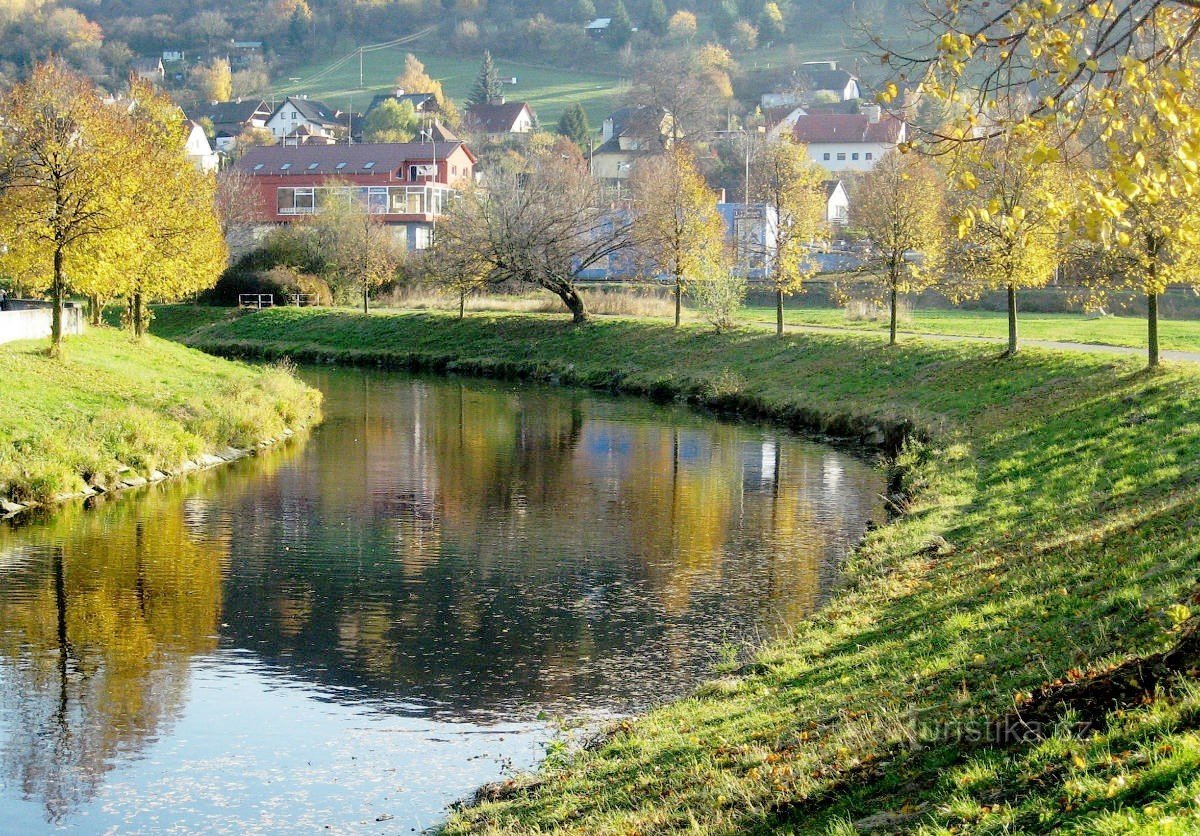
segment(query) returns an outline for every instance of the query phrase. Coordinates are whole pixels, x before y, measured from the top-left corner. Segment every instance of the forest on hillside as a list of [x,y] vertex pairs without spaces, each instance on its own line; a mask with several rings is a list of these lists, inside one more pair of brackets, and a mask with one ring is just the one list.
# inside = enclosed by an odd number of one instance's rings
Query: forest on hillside
[[[260,94],[276,79],[318,55],[337,55],[358,46],[425,31],[438,43],[461,53],[478,53],[487,48],[498,55],[546,64],[610,66],[629,51],[672,43],[720,43],[736,56],[822,37],[834,42],[862,23],[884,32],[900,26],[908,0],[609,0],[231,0],[0,0],[0,84],[6,86],[23,77],[39,61],[55,55],[110,89],[122,87],[136,58],[178,53],[183,59],[166,63],[167,83],[197,99]],[[600,16],[612,21],[601,36],[586,32],[587,23]],[[228,80],[217,84],[212,68],[232,62]],[[261,42],[262,47],[237,55],[233,42]]]

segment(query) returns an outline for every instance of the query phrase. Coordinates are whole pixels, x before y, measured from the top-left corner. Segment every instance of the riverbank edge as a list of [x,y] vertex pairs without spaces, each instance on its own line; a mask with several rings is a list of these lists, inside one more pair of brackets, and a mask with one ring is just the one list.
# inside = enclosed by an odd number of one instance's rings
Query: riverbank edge
[[[626,318],[574,328],[553,317],[525,315],[472,316],[464,323],[438,313],[277,310],[220,323],[191,333],[189,344],[231,357],[289,357],[305,361],[525,379],[681,401],[729,414],[768,420],[824,438],[874,440],[887,456],[895,519],[870,532],[847,559],[840,589],[819,613],[756,650],[749,664],[723,669],[693,693],[618,724],[591,749],[550,753],[537,772],[485,787],[441,826],[446,833],[641,832],[850,832],[865,829],[909,830],[924,820],[963,823],[997,814],[996,794],[1027,798],[1032,832],[1094,808],[1079,800],[1059,808],[1063,790],[1040,784],[1044,758],[1060,762],[1069,745],[1072,775],[1090,770],[1102,778],[1068,788],[1103,811],[1153,822],[1163,807],[1145,804],[1137,782],[1154,780],[1151,767],[1126,770],[1116,785],[1101,725],[1129,735],[1148,704],[1166,728],[1132,763],[1153,763],[1154,752],[1192,751],[1186,734],[1169,731],[1189,709],[1188,696],[1158,700],[1142,681],[1095,726],[1031,747],[1009,736],[963,745],[952,736],[924,738],[917,712],[956,704],[949,721],[1005,729],[1031,708],[1048,711],[1043,726],[1080,703],[1054,701],[1067,678],[1082,695],[1114,665],[1136,667],[1173,643],[1181,627],[1164,628],[1195,584],[1191,547],[1172,520],[1200,509],[1193,480],[1158,462],[1200,450],[1200,422],[1190,422],[1187,404],[1200,401],[1200,375],[1180,365],[1147,373],[1136,360],[1030,350],[1006,360],[977,345],[912,340],[893,349],[862,335],[727,333]],[[1012,773],[1028,769],[1034,783],[1005,787],[975,777],[993,764],[1000,757]],[[1090,596],[1066,589],[1082,566],[1097,580]],[[1009,483],[994,476],[1036,466],[1040,478]],[[1122,476],[1142,487],[1098,501]],[[1141,473],[1145,448],[1157,453],[1149,473]],[[970,786],[974,811],[964,814],[963,786]],[[1153,588],[1128,576],[1152,570]],[[1039,450],[1071,453],[1043,461]],[[947,582],[954,593],[948,604],[940,591]],[[1125,540],[1125,519],[1139,520]],[[965,761],[954,780],[946,770]]]
[[[271,449],[296,437],[310,428],[306,425],[296,429],[289,427],[284,429],[278,438],[266,437],[248,448],[226,447],[212,453],[205,453],[183,462],[177,466],[163,470],[155,469],[146,476],[126,475],[109,485],[89,484],[84,490],[57,494],[48,502],[27,501],[21,502],[9,497],[0,497],[0,520],[6,521],[36,510],[51,508],[71,501],[82,500],[109,494],[120,494],[127,491],[184,477],[190,474],[232,463]],[[131,467],[123,473],[134,474]]]

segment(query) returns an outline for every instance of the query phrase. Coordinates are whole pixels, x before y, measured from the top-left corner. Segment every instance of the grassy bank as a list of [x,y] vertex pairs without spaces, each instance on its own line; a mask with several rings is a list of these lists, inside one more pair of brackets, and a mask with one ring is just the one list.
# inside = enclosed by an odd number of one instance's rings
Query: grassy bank
[[688,698],[623,724],[595,749],[551,759],[539,775],[517,778],[447,824],[450,833],[851,832],[1193,832],[1200,826],[1200,692],[1193,683],[1200,657],[1190,643],[1181,654],[1139,667],[1111,669],[1124,660],[1164,651],[1190,632],[1200,532],[1200,374],[1177,366],[1148,376],[1134,359],[1033,351],[1000,361],[991,346],[911,341],[889,351],[875,336],[799,334],[782,339],[753,330],[718,336],[698,326],[676,331],[657,323],[617,319],[573,328],[554,317],[478,314],[461,323],[437,313],[363,316],[336,312],[275,310],[209,326],[192,338],[197,345],[222,352],[523,375],[694,400],[840,433],[913,427],[928,440],[907,442],[897,461],[908,513],[870,536],[847,566],[846,585],[825,610]]
[[137,345],[124,333],[110,329],[95,329],[69,340],[67,360],[58,363],[45,357],[45,341],[21,342],[0,346],[4,398],[0,399],[0,496],[22,501],[44,502],[59,494],[79,492],[89,483],[110,487],[129,471],[144,476],[153,470],[172,470],[187,460],[228,447],[244,448],[266,438],[279,438],[285,428],[301,429],[319,416],[319,395],[281,368],[253,368],[215,358],[177,344],[152,337]]

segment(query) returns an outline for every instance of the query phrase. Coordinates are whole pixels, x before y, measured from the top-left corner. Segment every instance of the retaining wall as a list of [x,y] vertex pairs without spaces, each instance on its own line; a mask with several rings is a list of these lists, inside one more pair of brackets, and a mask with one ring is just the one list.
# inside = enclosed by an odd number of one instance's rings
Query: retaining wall
[[[52,311],[49,303],[26,300],[9,300],[6,306],[7,310],[0,311],[0,344],[19,340],[48,338],[51,332]],[[63,312],[63,332],[67,335],[82,334],[84,329],[84,312],[81,306],[67,305]]]

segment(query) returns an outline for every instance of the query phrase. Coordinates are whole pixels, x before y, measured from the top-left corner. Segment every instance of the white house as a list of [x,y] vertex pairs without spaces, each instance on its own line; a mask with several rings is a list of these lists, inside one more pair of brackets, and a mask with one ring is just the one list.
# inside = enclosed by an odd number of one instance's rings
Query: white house
[[838,100],[843,102],[860,98],[860,90],[857,77],[845,70],[839,69],[836,61],[824,61],[820,62],[807,62],[801,65],[799,75],[801,81],[810,97],[822,92],[832,93]]
[[185,120],[185,127],[188,132],[185,144],[185,152],[198,170],[204,173],[215,172],[219,164],[219,156],[213,150],[202,126],[193,120]]
[[607,186],[618,186],[629,178],[632,169],[638,160],[661,153],[670,146],[673,123],[673,117],[662,108],[648,105],[637,105],[620,108],[605,119],[602,129],[601,144],[592,154],[592,173]]
[[527,134],[533,131],[537,123],[536,114],[526,102],[506,102],[501,98],[495,102],[470,106],[466,111],[465,118],[467,126],[492,139],[501,138],[508,134]]
[[872,106],[857,114],[812,113],[797,118],[792,131],[793,140],[807,146],[809,157],[830,172],[855,171],[870,171],[880,159],[906,140],[906,126],[904,122],[890,115],[884,115],[878,106]]
[[321,102],[297,96],[289,96],[279,104],[265,125],[280,142],[292,135],[300,134],[316,137],[335,138],[345,133],[349,128],[345,115]]
[[844,227],[849,222],[849,197],[842,181],[838,180],[829,180],[824,183],[827,198],[826,205],[826,222]]

